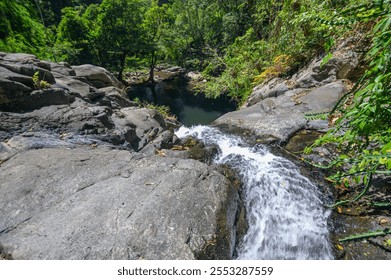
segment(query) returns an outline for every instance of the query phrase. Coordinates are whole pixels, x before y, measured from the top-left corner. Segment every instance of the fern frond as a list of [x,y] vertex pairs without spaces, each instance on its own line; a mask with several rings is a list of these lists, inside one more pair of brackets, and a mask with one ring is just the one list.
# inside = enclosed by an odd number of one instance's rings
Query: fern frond
[[319,113],[308,113],[304,115],[304,118],[307,120],[319,120],[317,119],[323,120],[327,120],[329,115],[329,112],[321,112]]

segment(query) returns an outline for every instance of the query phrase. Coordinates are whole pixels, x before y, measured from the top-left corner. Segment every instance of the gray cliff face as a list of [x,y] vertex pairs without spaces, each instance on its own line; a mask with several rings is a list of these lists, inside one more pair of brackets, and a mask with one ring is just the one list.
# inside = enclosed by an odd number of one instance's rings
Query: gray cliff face
[[[30,259],[228,259],[232,257],[236,240],[237,217],[241,216],[238,189],[215,168],[195,160],[187,159],[185,152],[167,150],[162,154],[160,149],[171,149],[178,140],[164,118],[154,110],[136,107],[123,93],[123,86],[108,70],[90,65],[70,66],[65,63],[51,63],[39,60],[33,55],[0,53],[0,254],[3,258]],[[51,85],[47,88],[37,89],[32,77],[38,71],[40,79]]]

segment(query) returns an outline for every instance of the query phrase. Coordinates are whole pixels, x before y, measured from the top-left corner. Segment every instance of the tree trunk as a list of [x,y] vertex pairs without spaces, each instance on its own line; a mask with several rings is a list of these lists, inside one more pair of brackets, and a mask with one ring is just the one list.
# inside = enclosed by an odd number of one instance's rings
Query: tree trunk
[[154,66],[156,65],[151,64],[150,67],[149,74],[148,83],[153,84],[151,85],[155,84],[154,75]]
[[155,83],[154,76],[154,69],[156,65],[156,62],[157,60],[155,56],[155,52],[154,51],[151,55],[150,64],[150,68],[148,82],[151,86],[154,86],[156,82]]
[[127,55],[126,52],[122,52],[120,56],[120,66],[118,74],[118,77],[117,77],[119,81],[123,82],[123,73],[125,66],[126,59]]

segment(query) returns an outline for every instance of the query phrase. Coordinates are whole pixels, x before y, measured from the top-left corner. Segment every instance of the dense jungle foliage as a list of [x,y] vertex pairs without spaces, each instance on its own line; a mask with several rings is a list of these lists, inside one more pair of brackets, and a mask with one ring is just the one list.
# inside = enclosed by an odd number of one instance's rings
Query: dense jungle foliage
[[[346,169],[339,169],[331,178],[336,184],[348,187],[355,185],[362,185],[362,190],[353,198],[337,202],[334,206],[346,204],[359,203],[361,198],[366,195],[373,184],[374,177],[383,178],[391,175],[391,62],[391,6],[390,1],[374,1],[369,5],[360,5],[345,10],[340,18],[328,21],[328,25],[343,24],[349,22],[366,21],[372,19],[376,19],[372,33],[371,44],[366,56],[368,62],[368,68],[365,73],[356,83],[352,90],[343,96],[328,117],[336,120],[334,127],[323,136],[315,142],[313,146],[317,146],[332,143],[337,145],[339,154],[328,167],[342,167]],[[391,206],[391,201],[387,199],[379,201],[373,201],[369,199],[365,202],[371,206],[382,208]]]
[[222,0],[12,0],[0,0],[0,51],[33,53],[43,60],[66,61],[72,64],[90,63],[103,66],[117,73],[121,80],[125,71],[144,68],[150,69],[150,80],[153,81],[153,69],[158,62],[183,66],[188,69],[201,71],[208,82],[199,89],[212,97],[226,93],[240,104],[246,100],[253,86],[274,76],[288,76],[297,70],[316,55],[325,55],[327,59],[336,42],[353,34],[368,38],[371,43],[366,50],[368,68],[365,74],[339,104],[332,114],[338,118],[335,128],[315,144],[337,143],[341,152],[332,165],[350,164],[349,170],[334,177],[346,183],[353,178],[357,181],[362,180],[364,186],[369,186],[374,174],[390,175],[391,160],[390,53],[391,30],[390,0]]
[[11,1],[0,0],[0,50],[8,52],[26,52],[35,54],[42,59],[58,61],[66,61],[72,64],[91,63],[103,66],[117,73],[121,79],[124,70],[145,67],[151,67],[164,62],[183,66],[188,69],[201,70],[209,82],[201,89],[209,95],[214,96],[225,93],[241,103],[247,98],[253,85],[273,76],[289,75],[317,54],[323,53],[329,49],[335,34],[343,34],[351,27],[347,24],[332,26],[321,22],[320,19],[331,20],[339,16],[339,12],[349,7],[372,2],[367,0],[352,0],[348,1],[334,0],[323,1],[317,0],[150,0],[20,0]]

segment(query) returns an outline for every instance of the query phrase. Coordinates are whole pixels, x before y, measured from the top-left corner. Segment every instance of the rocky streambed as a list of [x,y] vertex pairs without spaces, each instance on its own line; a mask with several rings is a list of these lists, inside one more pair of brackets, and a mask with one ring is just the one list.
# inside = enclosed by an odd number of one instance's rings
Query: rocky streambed
[[[312,154],[306,156],[303,151],[306,145],[311,145],[317,137],[329,129],[328,120],[312,116],[318,116],[330,112],[340,97],[351,89],[352,83],[364,72],[360,54],[351,49],[347,41],[338,47],[333,54],[333,58],[323,65],[322,57],[315,58],[308,66],[289,78],[273,78],[254,88],[252,93],[247,102],[240,110],[228,113],[215,121],[214,125],[227,132],[241,135],[254,145],[258,143],[268,144],[275,153],[290,159],[301,167],[301,172],[317,184],[328,198],[323,202],[329,206],[334,201],[355,197],[360,192],[356,190],[342,190],[323,179],[327,175],[323,171],[303,162],[303,158],[321,164],[328,164],[336,152],[334,147],[323,148],[316,148]],[[388,229],[391,224],[389,208],[379,209],[368,209],[361,207],[354,209],[348,205],[333,208],[329,221],[330,236],[336,259],[391,259],[389,243],[390,235],[366,239],[358,239],[348,242],[340,242],[339,240],[348,236],[372,231]],[[368,194],[374,202],[380,197],[383,201],[389,201],[389,194],[390,178],[381,177],[374,181]]]
[[188,158],[186,151],[171,151],[165,154],[162,150],[172,148],[179,141],[173,132],[173,122],[168,122],[155,110],[138,107],[127,98],[122,84],[107,70],[90,65],[72,66],[42,61],[31,55],[0,53],[0,234],[1,254],[3,258],[26,259],[227,259],[233,256],[236,240],[236,226],[241,209],[237,185],[231,182],[219,168]]
[[[212,159],[218,151],[217,146],[207,146],[192,139],[180,141],[174,133],[179,124],[166,119],[154,110],[140,107],[128,99],[123,85],[105,69],[90,65],[73,66],[42,61],[31,55],[0,53],[0,254],[3,258],[26,259],[229,259],[234,258],[248,228],[246,212],[243,208],[242,182],[238,180],[237,173],[224,166],[214,164]],[[350,82],[361,71],[358,54],[341,48],[326,65],[321,66],[321,58],[314,59],[310,65],[289,79],[273,78],[255,88],[248,102],[240,110],[225,114],[211,124],[221,131],[238,135],[253,145],[266,144],[276,153],[297,162],[303,174],[312,180],[331,201],[333,193],[326,191],[330,186],[323,180],[324,174],[303,164],[290,154],[301,156],[302,148],[316,138],[312,136],[328,130],[328,121],[319,119],[313,120],[307,116],[328,112],[349,88]],[[390,258],[389,254],[372,243],[356,246],[343,246],[337,241],[356,227],[357,223],[335,211],[328,222],[335,258]],[[369,219],[366,225],[373,229],[387,226],[389,217],[382,218],[382,224],[371,222],[380,219],[378,215]],[[334,151],[318,150],[312,159],[327,160],[327,154]],[[372,254],[364,254],[370,247]]]

